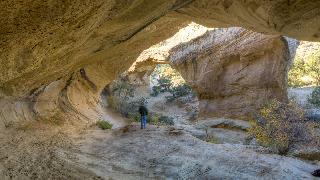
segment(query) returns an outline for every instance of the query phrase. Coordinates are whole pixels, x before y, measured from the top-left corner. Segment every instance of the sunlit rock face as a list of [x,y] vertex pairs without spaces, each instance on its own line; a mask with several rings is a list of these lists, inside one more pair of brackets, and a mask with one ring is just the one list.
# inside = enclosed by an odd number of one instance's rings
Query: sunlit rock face
[[306,0],[275,0],[271,1],[255,0],[256,1],[248,0],[196,0],[189,5],[177,10],[178,12],[194,19],[195,22],[205,25],[209,27],[214,24],[217,27],[222,27],[239,26],[258,32],[270,34],[280,34],[302,40],[315,41],[319,41],[320,37],[320,1]]
[[265,35],[240,28],[228,28],[209,31],[204,35],[196,39],[178,46],[172,49],[168,58],[173,67],[177,69],[185,80],[190,84],[197,93],[200,101],[199,108],[201,117],[229,117],[247,119],[251,117],[259,108],[264,103],[271,99],[275,98],[284,101],[287,99],[287,88],[286,77],[290,55],[288,44],[284,37],[272,35]]
[[[287,72],[292,59],[293,59],[298,45],[298,41],[293,39],[276,35],[266,35],[241,28],[222,28],[210,29],[194,24],[189,24],[189,26],[180,31],[174,36],[142,52],[138,59],[129,70],[129,80],[135,84],[142,84],[146,80],[157,63],[168,63],[180,72],[182,76],[198,95],[200,102],[200,117],[204,118],[209,117],[227,117],[247,119],[251,118],[258,110],[262,104],[273,98],[283,101],[287,101]],[[188,32],[191,30],[198,36],[189,36]],[[181,41],[182,37],[190,38],[187,41]]]
[[[1,104],[6,107],[0,110],[0,126],[7,126],[8,122],[35,119],[39,117],[51,119],[65,117],[62,119],[69,117],[88,120],[103,118],[103,114],[100,113],[100,94],[103,88],[119,74],[128,69],[144,50],[157,43],[172,36],[193,21],[209,27],[219,27],[242,26],[246,28],[270,34],[283,34],[300,39],[319,41],[319,1],[300,0],[292,1],[283,0],[269,1],[195,0],[161,0],[153,1],[127,0],[117,1],[105,0],[44,1],[38,0],[5,0],[0,2],[0,90]],[[81,68],[86,72],[81,74]],[[67,113],[72,115],[66,117]]]

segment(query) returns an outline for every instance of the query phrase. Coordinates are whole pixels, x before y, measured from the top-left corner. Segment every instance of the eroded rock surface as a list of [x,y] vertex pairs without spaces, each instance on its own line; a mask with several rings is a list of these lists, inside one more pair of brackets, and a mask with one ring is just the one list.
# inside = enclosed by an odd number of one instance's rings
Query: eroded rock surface
[[[319,14],[320,1],[292,1],[280,0],[267,2],[263,1],[199,0],[193,1],[171,0],[147,1],[102,1],[98,0],[54,1],[30,1],[6,0],[1,2],[0,20],[0,60],[1,64],[0,79],[0,89],[1,103],[8,104],[8,108],[1,110],[1,122],[25,119],[34,119],[40,114],[50,118],[59,114],[74,113],[81,119],[99,118],[91,113],[99,112],[99,96],[102,89],[119,74],[129,68],[142,51],[159,42],[170,37],[193,21],[211,27],[242,26],[246,28],[269,34],[283,34],[301,39],[319,41]],[[40,102],[35,105],[35,101],[40,101],[48,96],[49,105],[42,110],[38,109]],[[55,92],[56,97],[39,94],[56,91],[45,87],[61,89]],[[85,69],[87,78],[80,77],[79,69]],[[60,81],[58,86],[51,84]],[[83,104],[81,108],[78,104]]]
[[246,118],[251,116],[262,104],[271,99],[275,98],[281,101],[285,101],[287,97],[287,87],[286,83],[287,65],[290,58],[290,53],[287,42],[282,36],[264,35],[240,28],[230,28],[226,29],[220,29],[211,31],[191,42],[176,47],[171,50],[171,54],[169,58],[170,63],[176,68],[197,93],[199,97],[200,103],[199,108],[201,117],[225,117]]
[[148,129],[141,131],[138,125],[127,128],[125,132],[114,132],[112,137],[105,132],[94,132],[88,135],[86,140],[79,141],[80,149],[76,154],[80,162],[98,175],[105,178],[122,179],[305,179],[312,178],[311,173],[317,166],[296,159],[275,155],[260,153],[264,150],[258,147],[227,144],[213,144],[202,141],[181,130],[175,129],[149,127]]
[[197,94],[200,101],[200,117],[227,117],[247,119],[251,117],[261,105],[271,99],[275,98],[281,101],[286,101],[287,97],[287,72],[297,49],[298,42],[292,39],[275,35],[266,35],[239,28],[226,28],[210,29],[199,26],[193,26],[193,30],[200,35],[192,37],[187,34],[180,33],[181,36],[189,37],[190,41],[173,44],[169,42],[179,42],[179,38],[172,38],[160,43],[156,46],[144,51],[135,63],[130,69],[132,73],[146,75],[148,71],[154,67],[157,62],[170,63],[173,68],[177,69],[184,78]]

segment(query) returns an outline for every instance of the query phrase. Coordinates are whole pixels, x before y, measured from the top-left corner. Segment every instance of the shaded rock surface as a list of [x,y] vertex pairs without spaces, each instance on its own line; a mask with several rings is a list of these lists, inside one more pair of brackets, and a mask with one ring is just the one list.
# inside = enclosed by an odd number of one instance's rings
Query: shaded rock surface
[[231,119],[226,119],[221,118],[217,119],[208,119],[202,120],[195,124],[195,129],[201,132],[201,136],[193,131],[191,131],[191,134],[203,140],[213,140],[217,143],[221,143],[221,144],[225,143],[236,144],[246,144],[248,135],[246,133],[248,129],[250,126],[248,122],[246,121]]
[[258,153],[259,147],[225,144],[220,145],[207,143],[197,139],[182,131],[182,133],[172,133],[173,131],[169,129],[150,127],[144,131],[138,130],[139,126],[133,126],[125,133],[115,133],[116,137],[103,138],[108,135],[100,136],[95,136],[96,132],[91,133],[87,136],[88,140],[78,141],[81,143],[80,150],[78,154],[79,161],[83,163],[98,175],[105,178],[126,179],[229,179],[305,179],[312,178],[311,173],[317,167],[296,159],[276,155],[264,154]]

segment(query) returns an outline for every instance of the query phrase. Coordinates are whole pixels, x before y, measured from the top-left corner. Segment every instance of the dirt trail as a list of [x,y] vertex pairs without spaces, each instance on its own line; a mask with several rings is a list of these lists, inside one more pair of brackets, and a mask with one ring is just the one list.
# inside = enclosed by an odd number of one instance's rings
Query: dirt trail
[[109,108],[105,108],[105,112],[103,116],[106,121],[107,119],[107,121],[112,123],[113,125],[112,129],[117,129],[123,127],[128,124],[128,120],[127,119],[122,117],[119,113],[117,113],[111,109]]

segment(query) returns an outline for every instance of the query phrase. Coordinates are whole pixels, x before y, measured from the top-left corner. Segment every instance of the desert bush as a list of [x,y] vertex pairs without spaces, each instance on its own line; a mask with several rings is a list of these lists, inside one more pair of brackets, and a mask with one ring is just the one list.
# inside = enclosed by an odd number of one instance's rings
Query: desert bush
[[111,92],[112,93],[108,94],[107,101],[109,106],[119,112],[123,115],[126,116],[128,115],[128,110],[126,110],[130,107],[128,103],[129,98],[133,97],[134,95],[134,86],[128,82],[128,81],[125,77],[121,77],[121,76],[115,81],[114,81],[111,87]]
[[117,96],[122,98],[123,99],[127,99],[134,96],[134,89],[135,89],[134,85],[130,83],[126,77],[124,77],[120,76],[114,83],[112,87],[112,92],[114,96]]
[[292,87],[311,86],[319,86],[320,84],[320,51],[318,51],[311,55],[306,57],[297,57],[294,61],[292,66],[288,74],[288,85]]
[[295,59],[291,68],[288,74],[288,85],[291,87],[300,87],[304,86],[309,85],[309,82],[304,81],[302,77],[306,75],[306,64],[303,59],[299,58]]
[[134,100],[131,101],[120,99],[119,104],[120,104],[119,108],[119,112],[125,117],[127,117],[138,114],[139,107],[142,105],[148,104],[146,98],[142,97],[141,98]]
[[312,85],[320,86],[320,51],[315,54],[309,57],[307,64],[306,62],[307,65],[306,70],[307,68],[307,72],[313,80],[314,84]]
[[138,99],[134,99],[134,93],[135,89],[134,85],[129,82],[125,77],[119,77],[113,84],[111,88],[111,93],[107,98],[108,105],[120,113],[122,116],[133,119],[137,119],[136,118],[139,106],[142,105],[147,104],[147,102],[146,98],[142,97]]
[[316,87],[308,98],[308,102],[313,105],[320,108],[320,87]]
[[160,78],[156,80],[158,81],[157,85],[156,85],[152,87],[152,91],[151,96],[156,96],[160,93],[165,92],[169,92],[172,85],[172,84],[171,80],[167,77],[160,77]]
[[153,113],[149,113],[147,119],[148,123],[154,125],[160,125],[159,122],[159,115]]
[[187,95],[191,93],[192,92],[191,87],[187,85],[185,81],[181,76],[176,70],[171,68],[170,65],[158,65],[155,69],[151,76],[152,80],[157,82],[155,84],[152,88],[152,91],[151,96],[156,96],[160,93],[166,92],[170,92],[172,95],[167,98],[170,102],[171,98],[173,100],[179,97]]
[[177,98],[180,97],[188,95],[193,92],[192,91],[192,90],[190,86],[185,83],[184,83],[182,84],[181,84],[177,86],[172,87],[170,90],[171,93],[173,97]]
[[316,135],[315,130],[315,124],[312,122],[306,120],[304,110],[300,108],[297,104],[292,101],[286,103],[282,103],[276,100],[272,100],[272,101],[263,106],[257,116],[257,120],[251,122],[251,128],[249,128],[249,134],[257,139],[258,142],[262,145],[268,147],[275,152],[281,154],[285,154],[292,148],[296,145],[311,145],[318,144],[319,139]]
[[99,127],[104,130],[109,129],[111,129],[113,125],[110,123],[109,122],[100,120],[100,121],[97,122],[98,127]]

